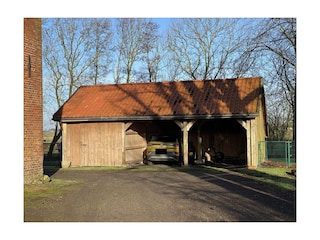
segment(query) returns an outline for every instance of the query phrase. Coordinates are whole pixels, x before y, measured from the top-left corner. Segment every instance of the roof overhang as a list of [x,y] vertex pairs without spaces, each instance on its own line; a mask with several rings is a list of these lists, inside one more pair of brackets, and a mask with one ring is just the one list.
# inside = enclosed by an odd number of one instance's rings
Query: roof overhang
[[252,114],[253,113],[249,114],[225,114],[217,115],[219,114],[211,115],[186,115],[162,116],[158,115],[152,116],[129,116],[107,117],[82,117],[72,118],[52,119],[55,121],[59,121],[63,123],[82,122],[117,122],[138,121],[142,121],[165,120],[199,120],[222,119],[251,119],[256,117],[260,114],[256,113]]

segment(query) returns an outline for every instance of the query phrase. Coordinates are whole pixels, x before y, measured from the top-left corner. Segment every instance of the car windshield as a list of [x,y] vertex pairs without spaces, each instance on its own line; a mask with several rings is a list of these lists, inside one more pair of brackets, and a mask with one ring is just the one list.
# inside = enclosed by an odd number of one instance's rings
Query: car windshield
[[151,141],[155,141],[166,142],[176,142],[176,138],[172,136],[153,136],[151,139]]

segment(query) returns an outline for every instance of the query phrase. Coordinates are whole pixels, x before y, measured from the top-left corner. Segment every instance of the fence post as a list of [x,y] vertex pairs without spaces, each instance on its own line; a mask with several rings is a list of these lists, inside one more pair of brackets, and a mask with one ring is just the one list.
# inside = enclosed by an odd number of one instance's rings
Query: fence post
[[265,147],[264,145],[265,149],[265,156],[266,160],[269,160],[268,147],[268,141],[265,141]]
[[291,157],[290,159],[291,155],[291,142],[290,141],[286,142],[289,144],[287,144],[288,148],[288,167],[291,167]]
[[261,141],[259,141],[258,144],[258,167],[262,166],[261,165]]

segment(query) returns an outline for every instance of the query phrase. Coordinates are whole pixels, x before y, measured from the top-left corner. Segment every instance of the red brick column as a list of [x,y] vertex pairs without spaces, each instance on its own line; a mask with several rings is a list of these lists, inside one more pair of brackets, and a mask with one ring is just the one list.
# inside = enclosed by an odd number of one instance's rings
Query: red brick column
[[24,19],[24,182],[28,183],[38,179],[42,178],[43,174],[43,127],[42,82],[42,38],[41,19]]

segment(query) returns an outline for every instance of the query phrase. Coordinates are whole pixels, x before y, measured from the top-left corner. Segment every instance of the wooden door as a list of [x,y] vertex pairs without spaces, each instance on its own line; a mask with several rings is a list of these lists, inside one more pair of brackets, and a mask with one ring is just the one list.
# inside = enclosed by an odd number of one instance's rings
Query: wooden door
[[145,125],[143,124],[133,123],[130,128],[126,131],[125,138],[125,145],[126,163],[142,162],[143,158],[143,152],[146,148],[147,143],[146,142],[146,134]]

